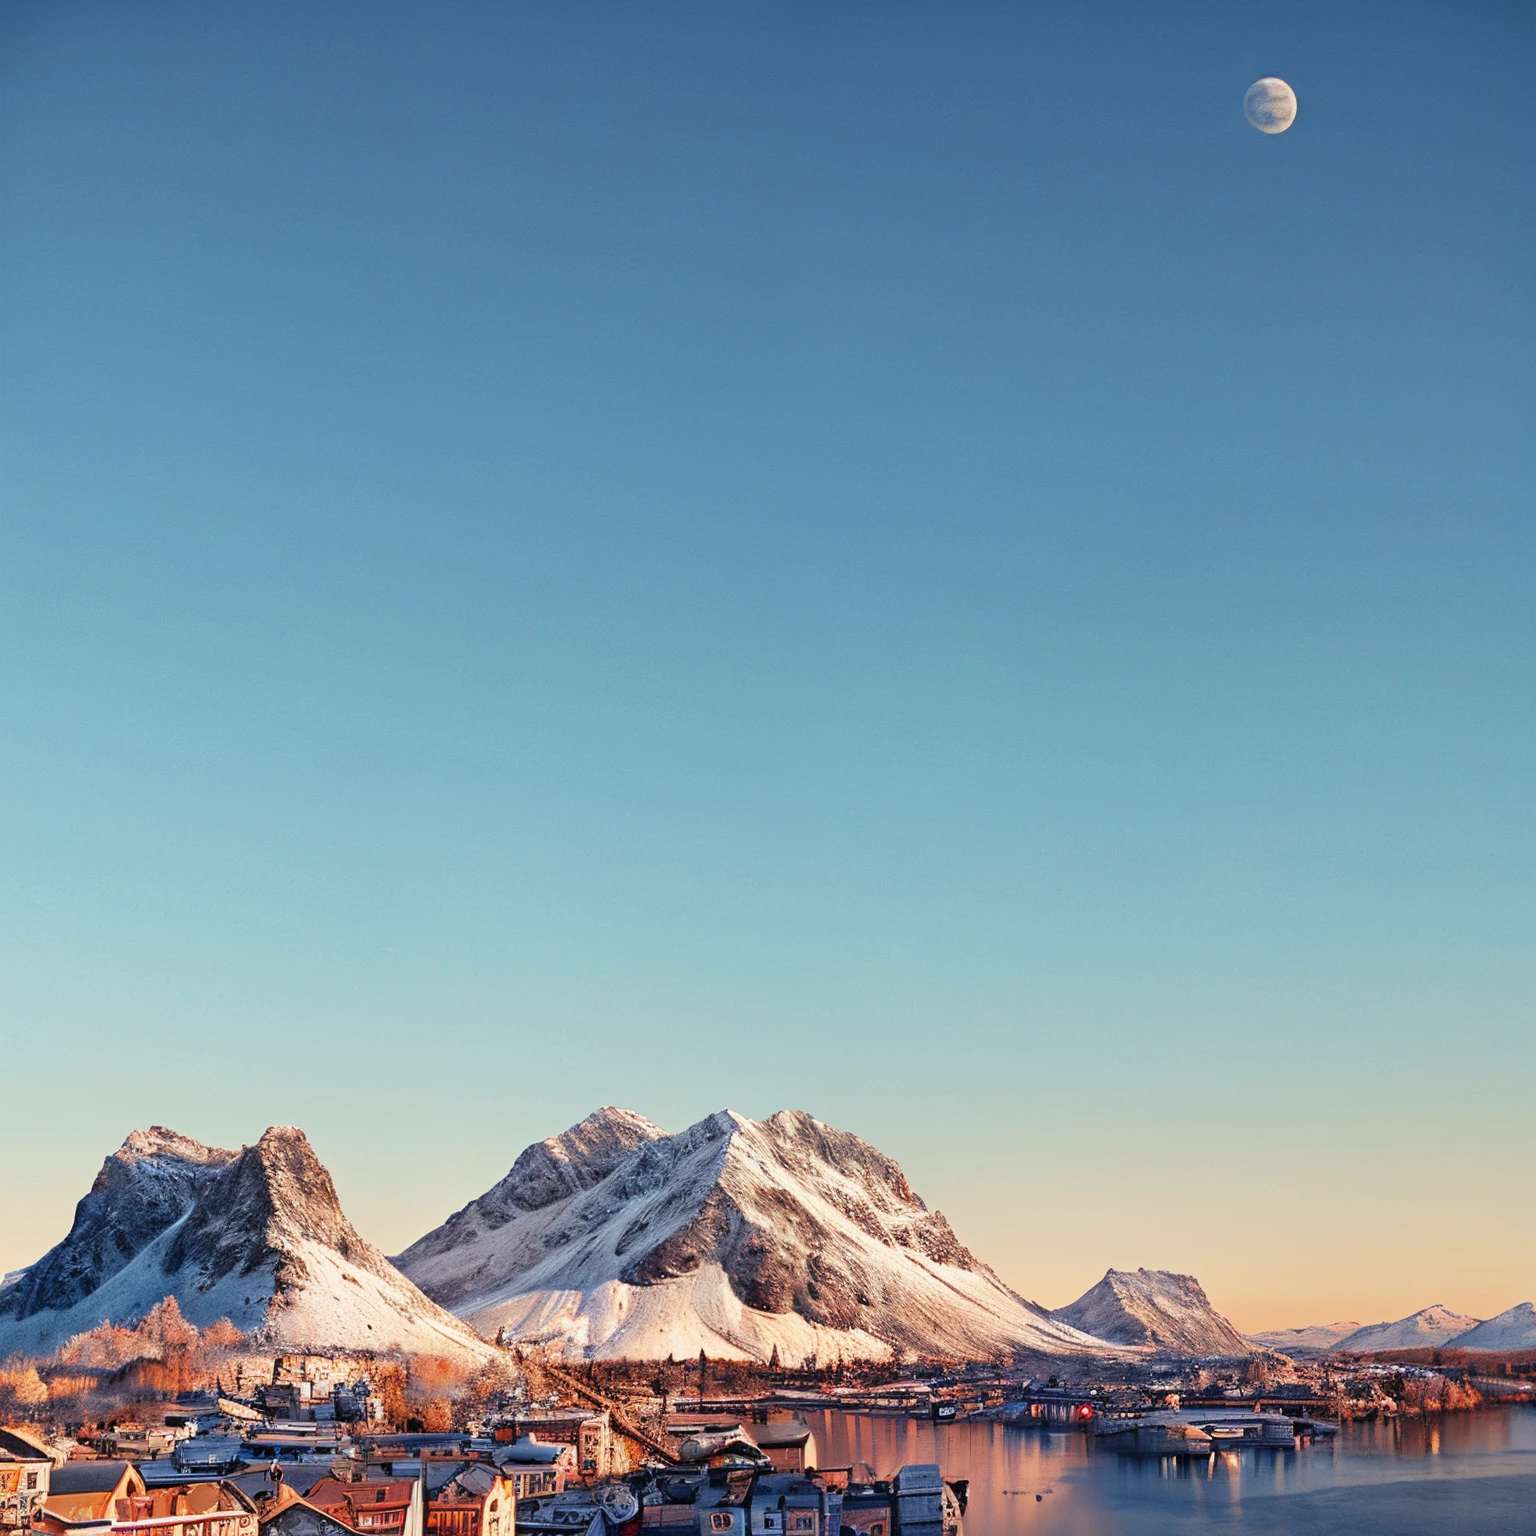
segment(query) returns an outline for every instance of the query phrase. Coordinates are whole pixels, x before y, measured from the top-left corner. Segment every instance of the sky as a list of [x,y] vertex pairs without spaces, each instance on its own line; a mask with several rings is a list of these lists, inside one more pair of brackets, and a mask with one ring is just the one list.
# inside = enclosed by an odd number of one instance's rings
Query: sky
[[[151,1122],[232,1147],[281,1122],[306,1129],[362,1234],[394,1253],[497,1180],[522,1147],[614,1102],[677,1130],[715,1110],[806,1109],[879,1145],[1022,1294],[1059,1307],[1115,1266],[1191,1271],[1241,1328],[1395,1317],[1436,1301],[1483,1317],[1535,1295],[1536,1015],[1536,602],[1536,130],[1528,106],[1536,11],[1512,0],[1168,4],[701,3],[694,5],[10,3],[0,18],[0,1269],[24,1266],[60,1238],[104,1155]],[[1296,88],[1298,121],[1279,137],[1246,125],[1243,91],[1270,73]]]

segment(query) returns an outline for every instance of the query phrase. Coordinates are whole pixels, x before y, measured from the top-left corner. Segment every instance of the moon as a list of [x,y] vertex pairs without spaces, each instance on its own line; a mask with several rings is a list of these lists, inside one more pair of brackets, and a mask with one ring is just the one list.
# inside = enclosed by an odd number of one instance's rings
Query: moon
[[1296,97],[1291,87],[1283,80],[1273,77],[1264,77],[1254,82],[1248,89],[1244,98],[1244,114],[1254,127],[1267,134],[1278,134],[1287,130],[1295,120],[1297,109]]

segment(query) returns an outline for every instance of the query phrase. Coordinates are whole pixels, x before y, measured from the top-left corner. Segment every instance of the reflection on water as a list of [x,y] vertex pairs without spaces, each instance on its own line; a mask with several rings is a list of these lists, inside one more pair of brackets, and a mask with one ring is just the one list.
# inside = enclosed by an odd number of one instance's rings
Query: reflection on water
[[1427,1420],[1378,1421],[1345,1427],[1336,1438],[1293,1450],[1261,1448],[1222,1451],[1208,1458],[1128,1457],[1096,1450],[1088,1436],[973,1422],[937,1426],[921,1420],[832,1413],[809,1415],[824,1465],[866,1464],[880,1477],[906,1462],[940,1462],[947,1478],[971,1481],[966,1536],[1137,1536],[1141,1533],[1182,1533],[1218,1524],[1265,1536],[1425,1536],[1456,1532],[1456,1536],[1536,1536],[1536,1408],[1515,1407]]

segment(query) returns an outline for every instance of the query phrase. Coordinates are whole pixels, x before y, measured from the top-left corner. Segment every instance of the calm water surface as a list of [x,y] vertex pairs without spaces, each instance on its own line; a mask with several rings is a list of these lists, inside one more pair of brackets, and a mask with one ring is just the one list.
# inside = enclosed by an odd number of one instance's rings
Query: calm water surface
[[1221,1529],[1263,1536],[1483,1536],[1536,1536],[1536,1407],[1511,1407],[1421,1422],[1373,1423],[1342,1429],[1336,1439],[1294,1451],[1250,1450],[1221,1453],[1205,1462],[1131,1458],[1095,1451],[1087,1436],[978,1423],[941,1426],[897,1418],[825,1413],[808,1415],[824,1466],[868,1462],[882,1477],[904,1462],[940,1462],[948,1479],[971,1479],[966,1536],[1168,1536]]

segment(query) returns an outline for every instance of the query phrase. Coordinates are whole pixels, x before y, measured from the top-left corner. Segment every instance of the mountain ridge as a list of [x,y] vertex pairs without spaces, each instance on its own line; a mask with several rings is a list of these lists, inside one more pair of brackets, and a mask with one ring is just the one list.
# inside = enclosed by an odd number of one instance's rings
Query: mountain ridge
[[1340,1352],[1365,1353],[1408,1348],[1430,1348],[1455,1342],[1479,1325],[1480,1319],[1455,1313],[1440,1303],[1435,1303],[1403,1318],[1365,1326],[1339,1340],[1332,1348]]
[[1536,1350],[1536,1307],[1530,1302],[1522,1302],[1478,1324],[1455,1338],[1453,1347],[1473,1351],[1517,1351]]
[[[929,1211],[894,1161],[860,1138],[799,1111],[780,1111],[760,1123],[724,1109],[671,1136],[632,1111],[609,1108],[521,1154],[506,1178],[400,1254],[395,1262],[427,1292],[482,1330],[520,1339],[557,1340],[588,1358],[712,1355],[766,1360],[775,1349],[786,1363],[811,1358],[885,1358],[929,1354],[983,1358],[1023,1348],[1060,1353],[1116,1352],[1117,1346],[1088,1338],[1017,1295],[961,1243],[941,1213]],[[545,1164],[535,1149],[558,1147],[562,1183],[525,1192],[518,1168],[534,1173]]]

